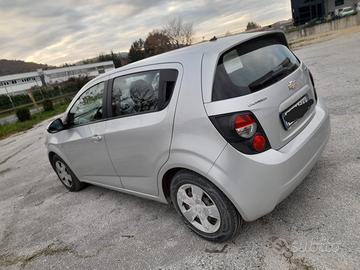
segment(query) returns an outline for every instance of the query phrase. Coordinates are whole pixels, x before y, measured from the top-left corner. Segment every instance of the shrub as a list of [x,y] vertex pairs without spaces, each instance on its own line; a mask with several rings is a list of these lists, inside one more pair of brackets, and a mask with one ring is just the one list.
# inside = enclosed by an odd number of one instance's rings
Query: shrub
[[27,120],[30,120],[31,118],[31,116],[29,108],[25,107],[26,108],[21,108],[16,110],[16,115],[19,120],[19,121],[23,122]]
[[43,103],[43,107],[44,111],[53,111],[54,109],[53,102],[50,100],[45,100]]
[[[70,94],[78,92],[91,78],[89,77],[76,77],[78,78],[73,77],[66,81],[58,83],[55,85],[35,86],[30,89],[35,100],[36,101],[40,101],[44,99],[49,99],[67,94]],[[21,93],[10,96],[15,106],[19,106],[28,104],[32,104],[32,101],[27,93]],[[7,95],[2,94],[0,97],[0,110],[6,110],[12,108],[12,103]]]
[[10,98],[6,95],[0,95],[0,110],[4,110],[12,108],[12,106]]
[[30,98],[27,94],[16,94],[18,95],[13,95],[12,98],[13,101],[15,106],[17,106],[27,104],[31,104],[32,102]]

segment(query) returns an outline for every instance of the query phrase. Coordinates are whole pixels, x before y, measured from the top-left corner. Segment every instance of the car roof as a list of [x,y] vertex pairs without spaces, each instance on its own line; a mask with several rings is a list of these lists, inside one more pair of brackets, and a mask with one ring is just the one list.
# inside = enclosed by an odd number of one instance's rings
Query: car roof
[[107,72],[99,76],[95,80],[97,81],[109,76],[109,75],[120,72],[135,68],[141,67],[149,65],[165,63],[172,63],[177,62],[182,63],[186,61],[187,59],[191,59],[195,56],[201,56],[205,53],[210,54],[219,54],[225,51],[234,46],[250,39],[261,36],[270,34],[279,33],[283,34],[283,31],[263,31],[261,32],[243,33],[231,36],[219,38],[214,41],[209,41],[203,42],[182,48],[171,51],[147,58],[124,66]]
[[247,32],[225,37],[219,38],[213,41],[209,41],[203,42],[189,46],[164,53],[141,60],[107,72],[98,76],[83,86],[78,92],[69,106],[68,109],[72,106],[75,101],[86,89],[106,80],[113,74],[114,74],[150,65],[169,63],[180,63],[182,64],[195,58],[201,59],[205,53],[208,57],[217,57],[224,52],[237,45],[257,37],[268,35],[280,34],[286,44],[286,39],[283,31],[260,31],[258,32]]
[[169,63],[183,63],[197,57],[201,58],[204,54],[215,56],[219,55],[231,48],[239,44],[257,37],[268,35],[280,34],[286,44],[287,42],[283,31],[261,31],[257,32],[247,32],[220,38],[210,41],[203,42],[189,46],[164,53],[141,60],[107,72],[98,76],[83,86],[77,93],[68,107],[67,111],[71,108],[74,103],[83,93],[86,89],[106,80],[113,74],[126,71],[133,69],[151,65]]

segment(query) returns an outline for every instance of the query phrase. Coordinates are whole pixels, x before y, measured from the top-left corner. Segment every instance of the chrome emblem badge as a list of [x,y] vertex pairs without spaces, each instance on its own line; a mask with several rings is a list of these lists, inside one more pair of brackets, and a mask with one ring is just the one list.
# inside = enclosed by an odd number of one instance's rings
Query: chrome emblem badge
[[290,90],[296,90],[298,85],[296,81],[290,81],[288,84],[289,91]]

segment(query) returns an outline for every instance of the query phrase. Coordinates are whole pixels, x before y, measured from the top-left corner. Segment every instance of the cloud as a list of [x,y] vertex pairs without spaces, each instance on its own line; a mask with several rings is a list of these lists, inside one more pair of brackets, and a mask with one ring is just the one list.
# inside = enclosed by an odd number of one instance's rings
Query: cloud
[[243,30],[249,20],[255,21],[261,24],[267,24],[290,17],[290,0],[273,1],[269,0],[254,0],[250,1],[226,0],[171,0],[110,0],[106,1],[68,0],[57,1],[33,0],[0,0],[0,57],[8,59],[20,59],[58,65],[67,62],[74,62],[86,58],[93,57],[102,52],[116,51],[127,51],[133,41],[141,37],[146,38],[147,33],[153,29],[161,28],[169,19],[180,16],[187,22],[192,22],[196,33],[195,38],[199,40],[213,36],[223,34],[228,31],[235,32]]

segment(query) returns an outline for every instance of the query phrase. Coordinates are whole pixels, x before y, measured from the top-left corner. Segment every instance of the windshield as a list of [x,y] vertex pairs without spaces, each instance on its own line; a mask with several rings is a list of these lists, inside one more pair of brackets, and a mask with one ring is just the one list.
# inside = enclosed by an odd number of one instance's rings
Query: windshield
[[[216,71],[213,89],[213,101],[220,100],[247,95],[265,88],[287,76],[298,68],[300,63],[292,52],[284,45],[274,40],[270,40],[257,44],[247,44],[248,48],[244,49],[242,45],[238,46],[221,56]],[[253,50],[249,48],[254,48]]]

